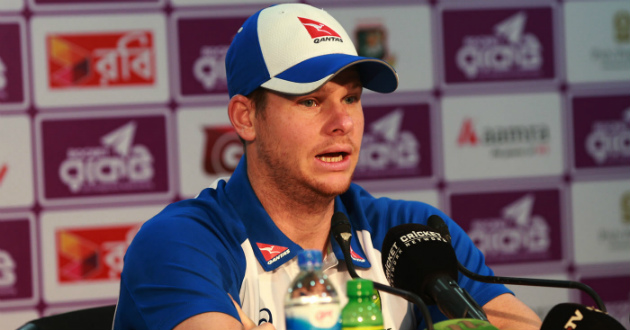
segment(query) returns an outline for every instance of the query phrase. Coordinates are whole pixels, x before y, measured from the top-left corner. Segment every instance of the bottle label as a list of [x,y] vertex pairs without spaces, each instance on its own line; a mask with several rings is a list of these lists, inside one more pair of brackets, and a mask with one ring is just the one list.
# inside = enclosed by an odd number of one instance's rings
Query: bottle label
[[340,313],[340,308],[338,304],[332,303],[327,304],[311,304],[288,307],[285,311],[286,321],[286,330],[341,330]]

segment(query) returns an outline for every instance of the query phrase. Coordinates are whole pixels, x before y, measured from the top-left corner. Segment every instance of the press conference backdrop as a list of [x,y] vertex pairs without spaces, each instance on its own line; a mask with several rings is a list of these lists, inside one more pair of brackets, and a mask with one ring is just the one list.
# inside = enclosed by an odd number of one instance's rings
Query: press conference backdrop
[[[446,211],[467,231],[499,275],[580,280],[599,292],[612,315],[627,327],[630,310],[630,1],[524,0],[413,1],[315,0],[307,2],[326,9],[345,26],[361,55],[380,57],[391,63],[401,75],[399,91],[386,95],[365,92],[365,135],[355,180],[375,195],[425,201]],[[0,5],[0,318],[1,329],[12,329],[35,317],[116,302],[124,252],[140,225],[171,201],[193,197],[216,178],[229,175],[242,155],[241,144],[229,124],[224,59],[230,41],[245,18],[271,1],[262,0],[1,0]],[[592,305],[588,297],[572,290],[512,287],[519,296],[543,317],[555,304],[568,301]]]

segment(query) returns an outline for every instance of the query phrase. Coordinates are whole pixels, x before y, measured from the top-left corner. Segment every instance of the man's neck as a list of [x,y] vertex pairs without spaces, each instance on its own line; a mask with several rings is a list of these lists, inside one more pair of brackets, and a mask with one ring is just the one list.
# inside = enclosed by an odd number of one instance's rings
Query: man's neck
[[323,196],[307,189],[299,187],[281,187],[275,180],[271,180],[268,176],[253,174],[248,168],[248,174],[251,185],[262,205],[276,225],[285,235],[305,249],[317,249],[325,252],[328,242],[331,220],[334,210],[334,197]]

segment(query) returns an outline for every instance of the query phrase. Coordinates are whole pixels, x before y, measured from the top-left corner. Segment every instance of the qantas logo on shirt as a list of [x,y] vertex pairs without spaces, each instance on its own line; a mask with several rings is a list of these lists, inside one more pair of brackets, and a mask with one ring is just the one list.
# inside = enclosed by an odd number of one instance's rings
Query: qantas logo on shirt
[[365,259],[360,256],[351,248],[350,247],[350,251],[351,257],[352,259],[358,262],[365,262]]
[[290,254],[290,248],[280,246],[261,243],[256,243],[259,249],[263,255],[269,266],[274,263],[286,255]]
[[300,21],[306,29],[315,43],[326,41],[332,41],[343,42],[339,34],[329,27],[322,23],[306,18],[298,17]]

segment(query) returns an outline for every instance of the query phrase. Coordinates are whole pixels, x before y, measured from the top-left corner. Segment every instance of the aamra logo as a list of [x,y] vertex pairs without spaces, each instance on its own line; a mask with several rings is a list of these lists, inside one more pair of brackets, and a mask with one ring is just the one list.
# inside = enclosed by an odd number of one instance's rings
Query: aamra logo
[[2,164],[0,164],[0,187],[1,187],[5,177],[7,175],[9,168],[8,164],[4,163]]
[[205,127],[204,131],[206,136],[206,141],[204,163],[204,169],[206,173],[211,175],[222,174],[230,174],[235,170],[243,154],[243,146],[236,132],[231,125],[221,126]]
[[357,166],[357,172],[371,172],[373,173],[385,171],[406,171],[415,170],[421,162],[420,151],[420,144],[413,132],[402,129],[404,114],[403,109],[396,109],[396,110],[369,125],[369,131],[364,134],[360,156]]
[[122,271],[124,255],[131,241],[139,229],[139,225],[131,224],[93,228],[64,228],[56,232],[57,253],[58,265],[58,278],[60,282],[65,283],[81,281],[106,280],[118,280]]
[[468,117],[463,119],[456,141],[460,148],[473,148],[481,146],[488,148],[492,157],[499,158],[528,157],[550,154],[550,127],[546,124],[519,124],[500,126],[487,126],[482,129],[481,134],[477,133],[474,120]]
[[155,52],[152,31],[147,31],[133,30],[113,33],[69,34],[51,34],[46,37],[47,42],[49,70],[49,86],[53,89],[80,87],[133,86],[144,85],[151,85],[155,83]]
[[475,244],[489,259],[512,259],[518,255],[543,254],[549,252],[551,246],[550,227],[544,217],[533,213],[535,198],[534,194],[527,194],[519,199],[503,208],[501,216],[496,218],[474,219],[471,223],[468,233]]
[[263,256],[267,262],[268,265],[270,265],[277,261],[284,256],[290,253],[290,249],[281,246],[273,245],[262,243],[256,243]]
[[519,12],[494,26],[494,35],[480,35],[464,37],[462,45],[456,55],[456,62],[458,67],[468,79],[484,78],[488,79],[525,77],[542,75],[541,69],[543,64],[542,48],[541,43],[535,34],[524,32],[528,15],[524,12]]
[[148,190],[152,188],[152,180],[154,176],[153,157],[148,147],[141,144],[133,144],[135,134],[137,126],[133,120],[100,138],[101,146],[73,147],[66,149],[66,159],[60,164],[58,173],[62,182],[66,184],[72,193],[101,192],[140,190]]
[[318,43],[322,41],[334,41],[343,42],[339,34],[329,27],[322,23],[306,18],[298,17],[300,21],[306,29],[315,43]]

